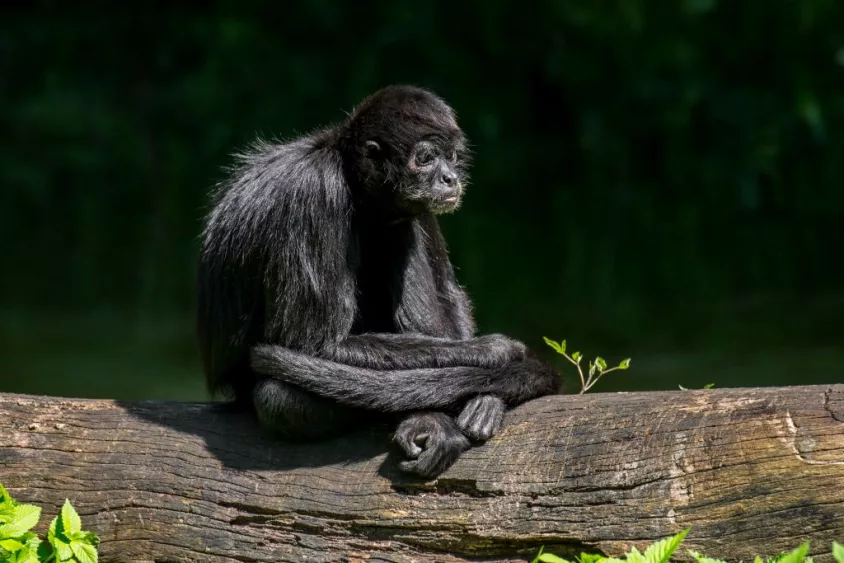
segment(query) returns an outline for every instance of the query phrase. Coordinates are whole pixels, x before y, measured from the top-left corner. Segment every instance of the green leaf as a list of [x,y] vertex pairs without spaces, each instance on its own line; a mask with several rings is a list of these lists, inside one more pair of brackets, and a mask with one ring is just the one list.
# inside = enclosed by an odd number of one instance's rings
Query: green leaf
[[580,563],[600,563],[606,560],[604,556],[596,554],[581,553],[576,559]]
[[627,554],[626,559],[628,563],[649,563],[640,552],[634,547]]
[[776,559],[778,563],[802,563],[809,549],[810,543],[807,541],[802,544],[790,552]]
[[37,551],[26,549],[18,554],[17,563],[39,563],[42,561],[46,560],[46,557],[40,558]]
[[597,368],[597,364],[593,364],[590,360],[589,364],[589,368],[588,373],[590,377],[591,378],[594,374]]
[[58,557],[58,561],[64,561],[72,558],[74,555],[69,543],[55,536],[54,535],[50,543],[52,546]]
[[36,534],[32,532],[28,532],[22,536],[21,539],[26,545],[28,549],[36,551],[42,542]]
[[715,383],[709,383],[702,388],[705,389],[711,389],[715,387]]
[[70,544],[73,553],[79,563],[97,563],[98,559],[97,551],[95,547],[82,541],[74,540]]
[[[39,559],[38,551],[42,541],[33,533],[28,532],[19,539],[22,543],[20,548],[14,553],[14,557],[8,561],[19,563],[39,563],[39,561],[46,561],[49,555],[48,553],[45,553],[43,558]],[[0,541],[0,546],[4,543]]]
[[53,555],[54,551],[51,546],[51,544],[52,545],[49,541],[41,542],[37,549],[37,554],[39,561],[50,561]]
[[11,518],[7,524],[0,525],[0,537],[7,538],[17,537],[22,535],[37,524],[41,513],[41,508],[37,506],[24,504],[19,504],[12,509],[11,514]]
[[16,552],[20,550],[25,547],[24,544],[14,539],[5,539],[0,541],[0,548],[1,548],[9,552]]
[[556,353],[561,354],[565,352],[562,346],[556,342],[552,340],[547,337],[543,336],[543,339],[547,345],[553,349]]
[[697,563],[726,563],[726,561],[710,558],[703,555],[698,552],[689,550],[691,551],[687,552],[695,559]]
[[544,553],[538,556],[538,561],[544,563],[572,563],[567,560],[555,555],[548,553]]
[[765,563],[763,559],[759,556],[758,556],[754,559],[754,563]]
[[603,372],[607,367],[607,363],[602,357],[598,356],[595,359],[595,364],[596,364],[599,371],[599,372]]
[[563,354],[566,352],[567,343],[565,339],[562,339],[560,343],[560,349],[561,349],[560,353]]
[[837,563],[844,563],[844,546],[843,546],[837,542],[833,542],[832,547],[832,554],[835,559]]
[[675,552],[691,528],[686,529],[672,537],[664,539],[653,544],[646,549],[644,556],[645,560],[649,563],[668,563],[670,556]]
[[582,358],[582,354],[578,351],[577,351],[572,354],[572,358],[574,361],[579,363],[580,359]]
[[61,517],[65,535],[69,537],[81,532],[81,520],[78,514],[67,498],[61,510]]
[[626,360],[621,361],[618,367],[623,370],[630,368],[629,367],[631,362],[631,358],[624,359]]
[[91,532],[82,532],[79,537],[80,541],[86,542],[96,547],[99,546],[100,539],[95,533]]
[[28,550],[19,554],[19,555],[16,563],[39,563],[45,559],[39,557],[38,553]]
[[680,390],[687,391],[688,389],[681,385],[678,385],[678,386]]
[[4,508],[4,505],[8,504],[9,505],[15,504],[15,502],[10,496],[5,487],[0,482],[0,509]]

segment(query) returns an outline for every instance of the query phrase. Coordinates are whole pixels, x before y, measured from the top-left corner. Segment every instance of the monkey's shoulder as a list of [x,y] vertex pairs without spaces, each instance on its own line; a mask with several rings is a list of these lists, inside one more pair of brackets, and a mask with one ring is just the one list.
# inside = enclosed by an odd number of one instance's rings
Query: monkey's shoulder
[[[221,184],[218,199],[219,203],[236,207],[244,205],[254,210],[255,199],[266,206],[282,200],[292,203],[299,201],[304,205],[314,205],[320,203],[312,201],[314,195],[334,196],[345,191],[342,156],[331,141],[330,132],[322,131],[288,141],[271,141],[258,140],[235,156],[236,164],[230,168],[228,178]],[[262,201],[268,197],[273,199]]]

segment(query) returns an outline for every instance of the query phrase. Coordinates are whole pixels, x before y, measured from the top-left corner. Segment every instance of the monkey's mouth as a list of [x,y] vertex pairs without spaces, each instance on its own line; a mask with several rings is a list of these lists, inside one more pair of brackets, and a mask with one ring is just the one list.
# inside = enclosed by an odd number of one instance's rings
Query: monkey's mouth
[[455,195],[451,195],[447,197],[441,198],[431,201],[429,208],[433,214],[442,214],[455,211],[460,205],[461,201],[461,197],[460,193]]

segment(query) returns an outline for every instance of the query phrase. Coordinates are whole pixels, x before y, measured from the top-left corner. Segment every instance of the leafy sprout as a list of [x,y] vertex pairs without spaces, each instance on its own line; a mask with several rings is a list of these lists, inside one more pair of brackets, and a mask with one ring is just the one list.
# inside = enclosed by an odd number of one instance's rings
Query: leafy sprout
[[616,366],[609,368],[607,363],[602,357],[598,356],[592,361],[588,362],[587,374],[585,376],[581,363],[583,356],[580,351],[576,351],[570,355],[566,351],[567,344],[566,339],[558,342],[543,336],[544,342],[557,353],[561,355],[576,367],[580,378],[581,386],[580,394],[584,393],[593,387],[602,376],[608,373],[618,370],[625,370],[629,368],[631,360],[630,358],[623,360]]

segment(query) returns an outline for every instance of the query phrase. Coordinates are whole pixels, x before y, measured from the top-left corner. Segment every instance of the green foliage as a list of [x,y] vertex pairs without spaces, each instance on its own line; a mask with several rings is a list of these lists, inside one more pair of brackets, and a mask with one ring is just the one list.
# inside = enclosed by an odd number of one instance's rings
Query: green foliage
[[539,552],[532,562],[533,563],[568,563],[566,560],[558,556],[549,553],[545,553],[542,547]]
[[601,356],[596,356],[595,360],[588,363],[588,373],[585,377],[581,366],[581,361],[583,357],[581,353],[577,351],[570,355],[566,353],[566,339],[558,343],[547,337],[543,336],[544,342],[557,353],[561,355],[576,367],[580,377],[581,385],[580,395],[584,393],[593,387],[602,376],[613,371],[620,370],[625,370],[629,368],[631,360],[630,358],[623,360],[616,367],[609,368],[607,363]]
[[[676,551],[680,544],[688,533],[691,528],[687,528],[674,536],[656,542],[647,548],[641,559],[642,563],[666,563],[672,554]],[[630,557],[628,554],[628,561],[631,561]]]
[[[577,563],[620,563],[624,561],[631,563],[667,563],[687,534],[690,527],[676,535],[656,542],[648,547],[643,554],[634,548],[626,554],[626,559],[608,558],[598,555],[583,553],[575,559]],[[539,553],[532,563],[573,563],[556,555],[546,553],[541,548]]]
[[[805,542],[790,552],[779,556],[771,560],[769,560],[765,563],[801,563],[809,559],[807,556],[810,546],[809,542]],[[753,563],[762,563],[762,558],[757,557]]]
[[844,546],[843,546],[837,542],[833,542],[832,549],[832,553],[837,563],[844,563]]
[[67,498],[59,515],[55,517],[50,524],[46,543],[30,530],[38,523],[41,513],[41,507],[19,503],[9,495],[4,486],[0,483],[0,563],[45,563],[53,560],[59,563],[97,563],[99,539],[94,533],[82,530],[81,519]]
[[[668,563],[691,528],[686,529],[675,535],[653,543],[642,554],[634,547],[626,555],[625,559],[610,558],[599,555],[582,553],[576,557],[576,563]],[[808,556],[809,542],[807,541],[791,551],[770,559],[755,558],[754,563],[812,563],[812,558]],[[539,552],[531,563],[575,563],[558,556],[544,552],[544,548],[540,548]],[[688,554],[697,563],[726,563],[726,561],[705,556],[695,551],[689,550]],[[837,563],[844,563],[844,547],[833,541],[832,552]]]
[[[844,3],[828,1],[627,0],[623,2],[541,2],[514,18],[509,1],[471,0],[459,3],[447,19],[410,13],[399,3],[375,0],[366,11],[354,4],[308,0],[294,3],[248,3],[234,16],[226,4],[174,10],[167,18],[151,18],[140,33],[131,3],[113,2],[65,14],[46,1],[0,18],[3,53],[3,133],[0,140],[0,218],[5,262],[17,265],[0,277],[2,305],[79,308],[110,304],[136,312],[159,308],[189,310],[193,301],[197,235],[208,192],[232,153],[256,135],[287,137],[339,118],[372,89],[391,82],[411,82],[434,88],[453,104],[477,154],[465,207],[443,222],[452,256],[476,302],[480,327],[524,337],[566,315],[579,320],[583,341],[666,344],[732,342],[731,329],[747,340],[839,343],[844,329],[831,311],[813,322],[805,301],[779,307],[784,322],[765,323],[762,331],[747,330],[744,314],[728,315],[718,305],[761,295],[803,296],[839,290],[844,261],[834,259],[844,202],[840,171],[844,156],[844,57],[840,37]],[[35,342],[25,356],[55,356],[55,342]],[[715,331],[711,320],[729,318]]]
[[[712,389],[715,387],[715,383],[710,383],[703,386],[702,389],[707,390]],[[688,388],[687,388],[682,385],[678,385],[679,389],[682,390],[688,390]]]

